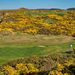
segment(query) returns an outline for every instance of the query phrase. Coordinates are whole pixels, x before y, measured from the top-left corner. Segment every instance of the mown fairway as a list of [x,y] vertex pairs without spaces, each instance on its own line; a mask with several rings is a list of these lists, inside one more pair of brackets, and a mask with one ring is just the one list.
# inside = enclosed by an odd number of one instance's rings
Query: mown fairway
[[27,57],[35,55],[39,56],[42,55],[56,54],[57,52],[57,54],[61,52],[63,52],[67,50],[72,50],[70,47],[70,46],[72,43],[74,47],[75,45],[75,39],[74,41],[72,37],[65,36],[59,35],[61,36],[51,36],[53,35],[49,36],[43,35],[38,35],[34,36],[25,34],[21,34],[19,35],[15,35],[9,36],[11,35],[7,36],[0,36],[0,65],[12,60],[21,58],[25,57],[29,56]]

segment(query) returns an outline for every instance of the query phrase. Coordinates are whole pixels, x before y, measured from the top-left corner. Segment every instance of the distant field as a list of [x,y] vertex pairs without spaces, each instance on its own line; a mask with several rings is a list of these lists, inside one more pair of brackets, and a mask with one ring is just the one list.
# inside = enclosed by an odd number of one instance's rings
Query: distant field
[[75,39],[74,41],[72,37],[60,35],[61,36],[57,35],[59,36],[48,35],[50,36],[42,35],[36,35],[36,36],[25,34],[20,34],[18,35],[14,35],[4,36],[0,35],[0,65],[12,60],[22,58],[24,57],[36,55],[36,56],[45,55],[54,54],[58,53],[57,54],[61,52],[63,52],[67,50],[72,50],[70,47],[70,46],[72,43],[74,47],[75,45]]

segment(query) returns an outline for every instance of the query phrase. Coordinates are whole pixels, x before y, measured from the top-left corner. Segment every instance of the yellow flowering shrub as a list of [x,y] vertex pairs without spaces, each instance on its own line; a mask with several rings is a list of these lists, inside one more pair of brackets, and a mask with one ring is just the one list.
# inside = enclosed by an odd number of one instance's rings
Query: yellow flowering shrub
[[22,75],[20,74],[26,75],[38,72],[40,71],[38,69],[33,66],[35,65],[28,63],[30,64],[25,64],[19,63],[18,65],[17,63],[15,67],[14,67],[7,65],[3,67],[0,71],[0,75]]
[[5,74],[10,75],[17,75],[17,71],[12,67],[8,65],[6,66],[4,66],[4,68]]
[[21,64],[17,64],[16,67],[17,71],[20,73],[25,73],[23,74],[29,73],[29,71],[25,64],[19,63]]
[[[72,10],[68,11],[69,10],[65,11],[67,10],[58,11],[54,10],[50,10],[46,11],[42,10],[38,11],[40,10],[30,10],[30,12],[28,11],[24,11],[20,10],[22,11],[16,11],[15,13],[10,11],[10,14],[7,10],[7,14],[9,15],[5,15],[3,19],[3,21],[1,21],[0,26],[0,32],[4,30],[5,31],[12,32],[16,32],[18,31],[23,33],[24,32],[32,34],[40,34],[38,33],[42,34],[44,33],[45,35],[48,31],[48,34],[52,34],[56,35],[60,34],[72,36],[75,36],[75,9],[73,12]],[[50,15],[50,12],[54,12],[52,13]],[[41,14],[39,13],[42,12]],[[43,15],[44,14],[46,15]]]
[[75,73],[75,59],[74,58],[69,60],[64,61],[64,64],[57,64],[56,68],[50,71],[49,74],[50,75],[74,75]]

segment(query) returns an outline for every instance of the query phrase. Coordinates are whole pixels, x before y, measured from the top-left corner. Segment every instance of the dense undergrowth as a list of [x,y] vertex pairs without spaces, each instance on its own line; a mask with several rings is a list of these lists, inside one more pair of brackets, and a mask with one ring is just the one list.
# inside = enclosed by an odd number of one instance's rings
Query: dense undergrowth
[[13,34],[15,33],[13,32],[18,32],[18,33],[22,32],[22,33],[37,34],[43,34],[50,35],[48,34],[60,35],[58,34],[70,35],[75,36],[75,10],[28,10],[22,9],[18,9],[16,10],[12,10],[0,11],[0,33],[4,35],[7,35],[12,33]]
[[67,54],[60,55],[62,54],[51,56],[52,55],[46,56],[42,56],[38,57],[34,56],[30,58],[31,57],[28,57],[20,59],[14,60],[5,64],[1,66],[0,71],[0,75],[75,75],[75,54],[72,52],[64,52]]

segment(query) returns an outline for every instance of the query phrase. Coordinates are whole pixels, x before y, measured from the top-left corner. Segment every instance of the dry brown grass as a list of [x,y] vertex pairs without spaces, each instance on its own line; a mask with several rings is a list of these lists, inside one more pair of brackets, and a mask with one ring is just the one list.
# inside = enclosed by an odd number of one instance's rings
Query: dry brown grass
[[36,44],[41,45],[57,44],[60,44],[69,42],[73,40],[73,38],[69,36],[60,35],[56,36],[52,35],[46,36],[48,35],[35,35],[23,34],[15,35],[17,34],[13,35],[8,35],[6,36],[0,35],[0,45],[7,44],[32,44],[30,43],[34,44],[38,45]]

